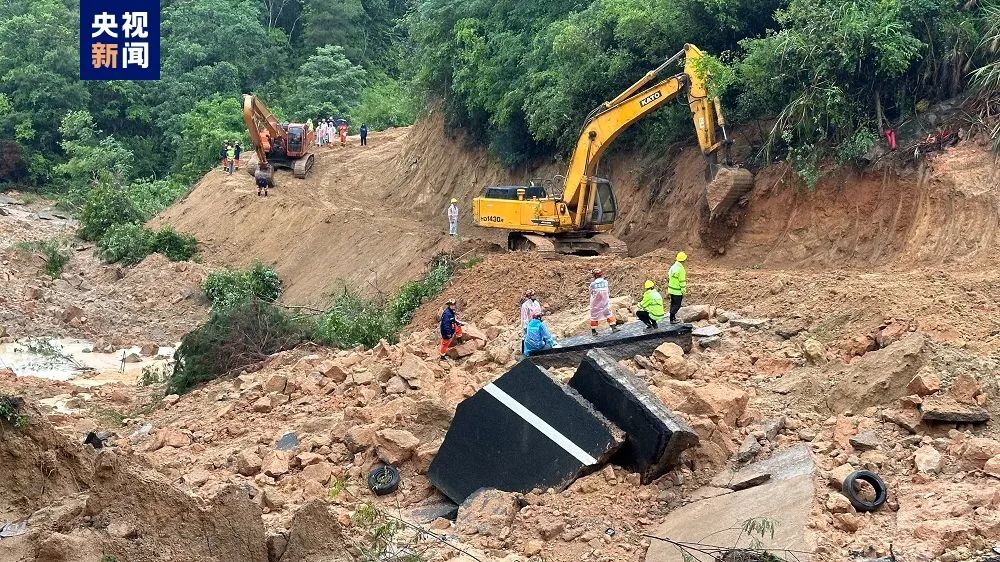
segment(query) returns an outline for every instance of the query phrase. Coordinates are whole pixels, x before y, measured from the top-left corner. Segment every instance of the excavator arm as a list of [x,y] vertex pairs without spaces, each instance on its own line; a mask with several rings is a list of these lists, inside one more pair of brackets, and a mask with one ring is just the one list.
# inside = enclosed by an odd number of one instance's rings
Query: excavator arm
[[[612,100],[601,105],[588,115],[574,151],[564,182],[562,199],[573,214],[574,225],[579,229],[586,226],[597,195],[594,185],[598,165],[605,150],[618,136],[634,123],[680,95],[686,93],[700,147],[708,162],[709,180],[715,175],[714,165],[716,152],[730,143],[724,128],[725,123],[718,98],[710,98],[702,74],[697,68],[697,61],[705,55],[694,45],[686,44],[684,49],[647,74]],[[685,60],[683,72],[648,86],[662,70],[683,56]],[[717,140],[717,129],[722,131],[722,140]]]
[[276,118],[262,101],[252,94],[243,94],[243,115],[251,141],[257,154],[260,163],[268,164],[267,154],[270,150],[271,139],[284,138],[287,134]]

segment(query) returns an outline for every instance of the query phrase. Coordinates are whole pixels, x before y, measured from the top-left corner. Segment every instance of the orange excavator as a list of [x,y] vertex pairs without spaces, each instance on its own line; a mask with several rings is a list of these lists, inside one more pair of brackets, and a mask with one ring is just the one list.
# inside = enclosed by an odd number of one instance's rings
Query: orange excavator
[[304,179],[314,165],[315,157],[309,150],[315,140],[315,132],[310,125],[299,123],[280,123],[263,102],[253,94],[244,94],[243,99],[243,116],[247,126],[251,141],[257,154],[259,161],[270,176],[276,168],[292,169],[294,177]]

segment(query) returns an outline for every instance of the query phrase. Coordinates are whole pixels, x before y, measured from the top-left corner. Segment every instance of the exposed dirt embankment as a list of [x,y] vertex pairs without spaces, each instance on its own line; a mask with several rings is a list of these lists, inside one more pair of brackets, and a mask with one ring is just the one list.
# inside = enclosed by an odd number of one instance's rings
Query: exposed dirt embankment
[[[416,126],[372,134],[368,148],[351,139],[348,146],[318,149],[316,168],[307,180],[296,180],[283,172],[269,198],[258,197],[249,175],[242,172],[230,177],[219,170],[211,171],[186,198],[153,222],[169,223],[198,236],[210,264],[245,265],[256,257],[275,265],[287,285],[286,301],[295,304],[319,304],[345,284],[369,293],[387,292],[420,275],[427,260],[438,252],[484,251],[495,235],[471,225],[471,201],[484,186],[525,182],[529,178],[549,178],[563,171],[564,162],[549,161],[530,168],[504,170],[483,150],[461,135],[447,133],[441,115],[434,113]],[[639,155],[625,151],[608,156],[601,169],[615,184],[621,214],[615,232],[628,243],[631,255],[643,255],[658,249],[670,254],[682,248],[699,260],[713,260],[722,265],[790,268],[835,266],[869,268],[895,263],[908,266],[982,262],[997,248],[1000,225],[1000,190],[993,156],[987,148],[968,142],[927,157],[918,167],[896,173],[861,173],[849,169],[831,174],[812,193],[803,189],[785,165],[776,165],[759,172],[742,220],[722,257],[702,243],[699,233],[703,208],[704,164],[700,151],[691,146],[674,155]],[[445,209],[452,197],[460,200],[460,240],[446,237]]]

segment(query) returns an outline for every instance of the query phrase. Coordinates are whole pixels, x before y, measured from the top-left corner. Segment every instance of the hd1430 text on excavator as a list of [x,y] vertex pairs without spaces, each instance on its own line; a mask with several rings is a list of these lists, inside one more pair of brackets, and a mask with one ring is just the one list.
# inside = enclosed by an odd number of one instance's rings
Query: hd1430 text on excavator
[[[265,169],[270,176],[276,168],[291,169],[295,178],[304,179],[314,165],[315,157],[309,150],[315,140],[315,132],[309,125],[300,123],[280,123],[263,102],[253,94],[243,94],[243,116],[247,126],[250,138],[260,163],[265,164]],[[254,174],[255,170],[250,166],[249,173]]]
[[[753,187],[753,174],[732,164],[730,152],[731,141],[728,137],[719,99],[709,94],[703,73],[696,67],[703,54],[695,45],[686,44],[682,50],[611,100],[600,105],[587,116],[562,185],[562,194],[549,194],[542,185],[487,187],[473,202],[473,214],[476,224],[485,228],[508,230],[507,243],[509,249],[579,254],[626,253],[626,245],[611,234],[617,212],[616,198],[610,181],[596,176],[599,160],[612,141],[628,127],[658,108],[686,93],[698,141],[706,160],[706,197],[709,220],[725,215],[733,205]],[[682,56],[684,60],[684,71],[647,87],[666,67],[678,61]],[[719,163],[719,151],[725,156]]]

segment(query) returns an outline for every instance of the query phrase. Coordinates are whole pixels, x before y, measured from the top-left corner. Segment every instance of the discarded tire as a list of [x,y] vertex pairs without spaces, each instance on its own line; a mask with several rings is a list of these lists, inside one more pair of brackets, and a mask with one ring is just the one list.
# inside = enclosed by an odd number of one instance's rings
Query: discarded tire
[[378,465],[369,472],[367,479],[368,486],[371,491],[379,496],[393,493],[397,490],[400,482],[400,475],[398,469],[391,465]]
[[[866,470],[860,470],[851,473],[844,481],[842,487],[842,493],[846,496],[858,512],[870,512],[879,509],[885,502],[887,498],[887,488],[884,482],[876,473]],[[860,497],[855,487],[855,483],[859,480],[868,483],[874,488],[875,494],[874,500],[869,501]]]

